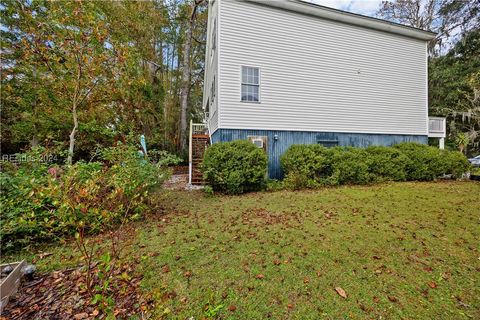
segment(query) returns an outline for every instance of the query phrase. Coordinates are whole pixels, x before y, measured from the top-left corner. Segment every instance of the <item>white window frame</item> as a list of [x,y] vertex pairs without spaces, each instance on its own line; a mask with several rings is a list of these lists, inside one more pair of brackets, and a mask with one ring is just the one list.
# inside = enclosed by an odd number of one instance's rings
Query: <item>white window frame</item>
[[[261,103],[261,68],[259,67],[250,66],[246,65],[241,65],[240,68],[240,89],[239,87],[240,93],[240,102],[245,103],[252,103],[257,104]],[[249,85],[254,86],[257,84],[243,83],[243,76],[242,71],[244,67],[247,68],[253,68],[258,70],[258,101],[251,101],[243,100],[242,97],[242,85]]]

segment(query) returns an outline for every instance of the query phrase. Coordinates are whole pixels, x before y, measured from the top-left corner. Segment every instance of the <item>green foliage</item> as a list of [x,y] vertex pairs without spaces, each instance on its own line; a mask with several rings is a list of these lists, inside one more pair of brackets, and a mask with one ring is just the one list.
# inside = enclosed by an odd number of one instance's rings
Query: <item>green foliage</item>
[[259,190],[264,187],[267,170],[267,157],[263,149],[258,148],[253,144],[244,140],[231,141],[233,142],[218,143],[211,146],[206,151],[202,166],[204,177],[207,182],[215,191],[219,191],[231,194],[238,194],[250,191]]
[[426,181],[431,181],[445,173],[445,162],[441,150],[435,147],[416,143],[403,143],[393,146],[407,156],[409,160],[406,164],[405,171],[407,180]]
[[137,219],[147,207],[147,197],[149,192],[163,183],[168,177],[169,173],[164,167],[140,158],[135,146],[119,144],[118,146],[103,150],[102,155],[103,162],[78,162],[71,166],[62,168],[37,161],[22,162],[19,166],[10,166],[0,173],[2,192],[0,196],[2,206],[1,225],[3,250],[19,249],[34,243],[76,233],[89,234],[109,229],[120,221]]
[[177,165],[183,162],[182,158],[176,155],[170,153],[164,150],[149,150],[148,153],[148,157],[153,161],[157,163],[157,165],[164,166],[170,166]]
[[55,188],[57,184],[54,178],[47,173],[48,165],[39,161],[38,155],[45,149],[37,149],[20,156],[31,160],[27,162],[21,162],[17,167],[8,163],[2,163],[2,170],[0,173],[0,198],[1,210],[0,221],[2,250],[7,251],[11,249],[15,246],[23,247],[33,242],[42,241],[53,238],[62,230],[62,226],[55,214],[56,203],[53,194],[49,191],[49,187]]
[[266,190],[269,191],[277,191],[281,190],[285,188],[285,184],[284,181],[273,179],[269,179],[267,182],[266,186]]
[[457,141],[456,146],[462,145],[466,151],[476,155],[480,150],[480,101],[477,96],[480,89],[480,31],[478,28],[466,33],[463,36],[446,55],[430,59],[429,64],[429,103],[430,107],[429,114],[436,115],[447,118],[447,144],[454,143],[459,133],[465,134],[469,139],[460,143]]
[[365,184],[370,182],[369,165],[368,153],[364,149],[348,147],[336,147],[332,149],[332,156],[331,160],[332,166],[332,175],[328,178],[329,183],[334,185],[349,184]]
[[212,187],[208,185],[204,186],[203,190],[204,194],[208,197],[212,197],[214,195],[214,191]]
[[455,178],[461,178],[465,174],[471,169],[471,165],[466,157],[462,153],[458,151],[454,151],[442,150],[442,154],[444,163],[443,165],[445,174],[451,174]]
[[284,184],[293,189],[299,189],[307,187],[313,187],[322,181],[326,176],[328,174],[331,163],[331,150],[324,147],[318,144],[312,144],[310,145],[293,145],[281,156],[281,164],[285,174]]
[[372,176],[371,180],[376,182],[387,181],[402,181],[406,180],[405,167],[408,160],[407,156],[398,150],[390,147],[378,146],[373,146],[366,148],[369,159],[369,171]]
[[282,165],[285,175],[285,186],[292,189],[313,188],[327,185],[364,184],[387,181],[402,181],[406,180],[429,181],[446,174],[456,178],[460,177],[468,171],[470,166],[467,160],[460,152],[441,150],[435,147],[414,143],[404,143],[391,147],[372,146],[367,148],[339,147],[328,149],[318,145],[292,145],[281,158]]

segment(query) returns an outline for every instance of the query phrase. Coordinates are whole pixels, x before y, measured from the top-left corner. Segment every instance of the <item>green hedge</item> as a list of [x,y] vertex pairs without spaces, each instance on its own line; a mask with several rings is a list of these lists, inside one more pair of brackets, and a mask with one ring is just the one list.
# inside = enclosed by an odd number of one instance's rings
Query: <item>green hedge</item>
[[202,165],[205,180],[214,190],[230,194],[238,194],[250,191],[254,191],[262,189],[265,185],[268,159],[264,150],[257,147],[251,142],[243,140],[212,144],[206,151]]
[[282,167],[285,174],[285,185],[293,189],[310,188],[327,185],[358,184],[363,184],[386,181],[403,181],[408,180],[427,181],[432,180],[444,174],[450,174],[454,177],[459,177],[468,171],[470,167],[466,158],[460,152],[441,150],[430,146],[414,143],[404,143],[389,147],[374,146],[366,148],[340,147],[326,148],[320,145],[292,145],[281,158]]

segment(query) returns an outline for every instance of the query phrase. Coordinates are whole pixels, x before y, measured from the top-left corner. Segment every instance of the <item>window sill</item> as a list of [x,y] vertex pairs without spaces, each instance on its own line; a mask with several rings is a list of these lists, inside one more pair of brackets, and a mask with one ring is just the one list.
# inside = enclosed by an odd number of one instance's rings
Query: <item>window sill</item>
[[252,104],[259,104],[262,102],[258,101],[246,101],[240,100],[241,103]]

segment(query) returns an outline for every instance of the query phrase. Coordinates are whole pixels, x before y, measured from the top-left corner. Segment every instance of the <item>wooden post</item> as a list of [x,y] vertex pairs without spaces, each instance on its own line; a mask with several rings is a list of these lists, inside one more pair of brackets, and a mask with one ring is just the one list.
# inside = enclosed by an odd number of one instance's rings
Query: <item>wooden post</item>
[[192,139],[193,131],[192,133],[193,128],[193,124],[192,120],[190,120],[190,124],[189,139],[189,184],[193,183],[192,182]]

